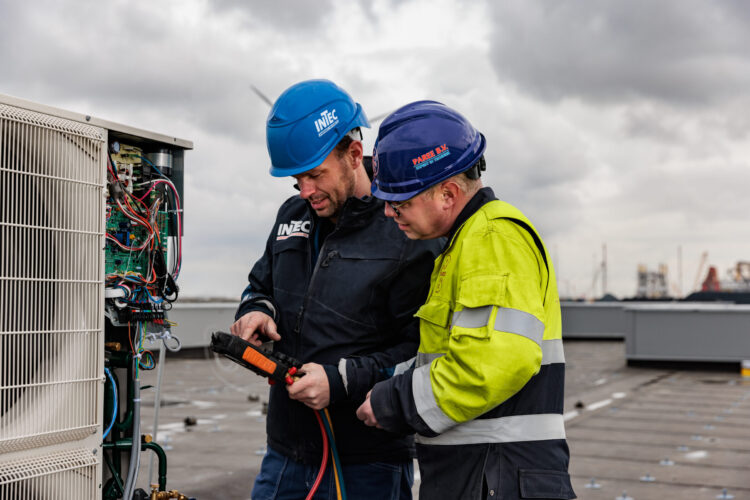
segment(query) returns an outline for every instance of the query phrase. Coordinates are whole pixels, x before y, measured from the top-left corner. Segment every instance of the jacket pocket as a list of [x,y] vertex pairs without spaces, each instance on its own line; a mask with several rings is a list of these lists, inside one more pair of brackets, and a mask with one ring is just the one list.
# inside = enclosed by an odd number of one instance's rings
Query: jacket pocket
[[270,270],[274,289],[273,295],[275,300],[287,302],[290,298],[284,294],[300,297],[305,294],[306,278],[308,274],[309,263],[308,242],[306,238],[296,236],[272,242],[272,259],[266,263],[272,265]]
[[386,252],[380,253],[377,248],[368,249],[351,248],[342,242],[338,245],[327,244],[319,257],[318,268],[310,284],[310,297],[328,310],[348,320],[374,328],[387,319],[387,294],[389,281],[396,273],[399,267],[399,261],[390,257]]
[[519,477],[520,497],[526,499],[572,499],[577,498],[572,487],[569,474],[563,471],[535,469],[521,469],[519,472]]
[[384,245],[375,245],[341,246],[337,248],[341,257],[345,259],[361,260],[400,260],[401,247],[397,245]]
[[463,278],[460,282],[456,300],[465,307],[474,308],[490,305],[503,305],[507,284],[508,274],[496,275],[490,275],[485,274],[470,276]]
[[303,237],[298,237],[291,237],[281,240],[277,240],[272,243],[272,253],[276,255],[289,250],[307,253],[309,243],[307,238]]
[[419,318],[441,328],[446,328],[451,314],[450,303],[432,300],[421,306],[415,314]]

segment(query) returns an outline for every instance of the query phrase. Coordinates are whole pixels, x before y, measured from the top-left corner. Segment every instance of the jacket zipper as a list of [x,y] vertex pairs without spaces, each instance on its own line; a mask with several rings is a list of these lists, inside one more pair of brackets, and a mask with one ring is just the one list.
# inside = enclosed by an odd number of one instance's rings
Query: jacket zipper
[[[296,335],[296,353],[301,354],[301,329],[304,313],[309,300],[309,293],[313,286],[318,270],[322,267],[328,267],[330,260],[338,254],[338,251],[332,251],[326,254],[326,244],[328,239],[335,233],[338,228],[338,223],[328,235],[322,244],[318,253],[318,257],[303,298],[303,303],[298,311],[294,331]],[[308,239],[308,244],[309,252],[312,253],[312,241]],[[315,227],[311,227],[311,234],[314,234]],[[320,256],[324,254],[327,255],[321,260]],[[311,259],[307,258],[309,267]],[[312,222],[314,220],[312,214],[310,214]]]
[[[310,281],[304,295],[302,305],[300,306],[296,315],[295,325],[293,331],[295,333],[294,352],[295,357],[299,358],[301,353],[301,335],[300,335],[302,320],[307,300],[307,296],[311,281]],[[308,206],[307,209],[311,224],[310,233],[311,238],[308,238],[308,254],[306,259],[306,264],[308,275],[310,274],[311,256],[313,243],[312,238],[316,238],[315,231],[317,230],[315,217]]]
[[[310,291],[313,286],[315,278],[320,267],[327,267],[332,255],[325,256],[327,257],[321,261],[320,256],[324,251],[327,245],[324,243],[320,250],[319,254],[306,291],[303,300],[303,304],[300,308],[297,315],[297,319],[295,327],[295,332],[299,341],[301,338],[300,331],[305,310],[309,300]],[[336,252],[331,252],[331,254],[338,253]],[[333,232],[328,236],[330,237]]]

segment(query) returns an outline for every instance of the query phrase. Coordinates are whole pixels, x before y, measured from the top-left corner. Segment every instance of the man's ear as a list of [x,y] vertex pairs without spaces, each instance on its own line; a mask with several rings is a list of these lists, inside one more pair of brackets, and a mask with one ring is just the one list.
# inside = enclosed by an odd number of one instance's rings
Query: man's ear
[[436,195],[441,197],[443,210],[450,210],[457,204],[459,196],[461,193],[461,189],[455,181],[451,180],[447,180],[441,184]]
[[347,151],[352,169],[356,170],[360,166],[362,165],[363,157],[363,146],[361,141],[353,140],[350,144]]

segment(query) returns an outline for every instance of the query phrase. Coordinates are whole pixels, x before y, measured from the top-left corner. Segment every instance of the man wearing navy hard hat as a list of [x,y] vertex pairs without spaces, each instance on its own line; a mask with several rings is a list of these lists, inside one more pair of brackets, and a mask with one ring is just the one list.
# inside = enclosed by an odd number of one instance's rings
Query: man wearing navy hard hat
[[564,362],[559,301],[552,262],[535,227],[517,208],[497,199],[491,189],[482,185],[480,176],[485,167],[485,139],[462,114],[436,101],[419,101],[404,106],[385,119],[380,128],[373,155],[375,196],[386,201],[385,212],[411,240],[448,239],[434,265],[428,298],[415,315],[420,318],[420,346],[413,366],[407,372],[376,384],[357,415],[369,425],[395,432],[414,432],[421,476],[420,498],[461,499],[467,498],[508,499],[530,498],[575,499],[568,472],[569,455],[563,420]]
[[314,498],[336,498],[342,488],[349,499],[411,499],[413,438],[366,426],[355,414],[373,384],[388,377],[415,354],[420,334],[414,313],[426,296],[428,279],[439,243],[409,241],[385,215],[383,202],[370,195],[370,180],[364,167],[361,128],[370,126],[363,110],[345,91],[329,80],[309,80],[291,86],[276,100],[269,114],[265,130],[273,177],[294,177],[299,194],[284,201],[271,228],[263,256],[253,266],[231,332],[257,345],[266,339],[274,340],[274,350],[304,362],[303,376],[287,387],[271,386],[267,419],[267,450],[253,488],[252,499],[306,498],[319,470],[323,451],[321,427],[313,410],[328,409],[343,477],[336,475],[332,459]]

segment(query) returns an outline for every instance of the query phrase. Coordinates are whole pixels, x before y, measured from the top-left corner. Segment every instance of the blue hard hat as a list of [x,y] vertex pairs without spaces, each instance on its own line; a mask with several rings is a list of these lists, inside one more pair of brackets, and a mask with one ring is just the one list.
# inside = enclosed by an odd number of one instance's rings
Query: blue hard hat
[[486,145],[485,137],[475,129],[463,115],[439,102],[423,100],[408,104],[392,113],[381,124],[373,153],[374,178],[371,191],[376,197],[389,201],[403,201],[448,178],[471,168],[483,155]]
[[314,168],[321,164],[344,136],[354,128],[370,126],[366,116],[360,104],[356,103],[347,92],[330,81],[321,79],[304,81],[296,84],[285,90],[273,105],[266,122],[266,132],[267,146],[272,165],[270,169],[271,175],[277,177],[295,175]]

